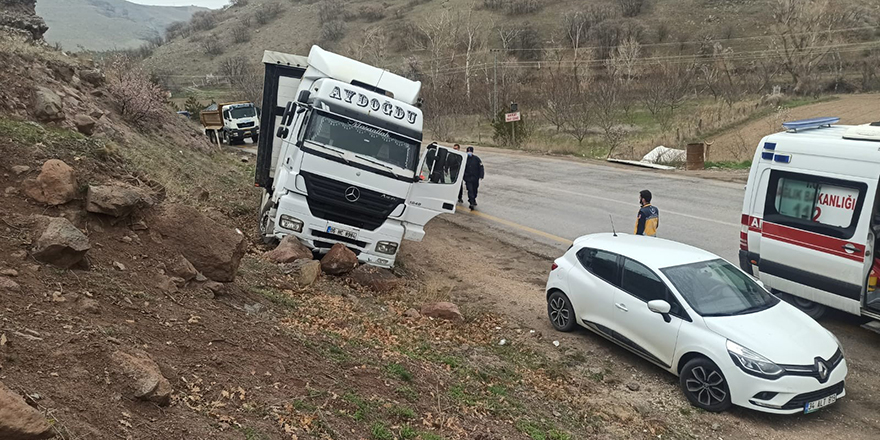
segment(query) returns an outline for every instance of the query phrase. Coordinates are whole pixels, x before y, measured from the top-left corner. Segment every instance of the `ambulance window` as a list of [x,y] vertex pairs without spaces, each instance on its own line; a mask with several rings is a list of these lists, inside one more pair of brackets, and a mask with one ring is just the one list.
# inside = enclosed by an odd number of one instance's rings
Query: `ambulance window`
[[770,179],[765,207],[765,221],[846,239],[852,237],[855,230],[863,202],[867,184],[788,172],[772,170]]

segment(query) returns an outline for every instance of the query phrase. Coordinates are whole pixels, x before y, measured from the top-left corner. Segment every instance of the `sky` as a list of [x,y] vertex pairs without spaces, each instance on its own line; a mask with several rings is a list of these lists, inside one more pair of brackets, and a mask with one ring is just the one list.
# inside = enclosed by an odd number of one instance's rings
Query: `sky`
[[229,3],[229,0],[126,0],[133,3],[148,5],[169,6],[188,6],[192,5],[205,7],[213,9],[217,9],[222,7]]

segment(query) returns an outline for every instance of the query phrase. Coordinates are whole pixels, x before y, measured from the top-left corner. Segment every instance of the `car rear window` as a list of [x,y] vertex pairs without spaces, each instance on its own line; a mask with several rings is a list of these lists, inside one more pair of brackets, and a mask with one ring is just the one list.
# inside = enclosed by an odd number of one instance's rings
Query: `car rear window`
[[598,277],[614,285],[618,285],[618,262],[617,264],[618,255],[616,254],[600,250],[588,248],[584,248],[577,252],[578,259],[586,269]]

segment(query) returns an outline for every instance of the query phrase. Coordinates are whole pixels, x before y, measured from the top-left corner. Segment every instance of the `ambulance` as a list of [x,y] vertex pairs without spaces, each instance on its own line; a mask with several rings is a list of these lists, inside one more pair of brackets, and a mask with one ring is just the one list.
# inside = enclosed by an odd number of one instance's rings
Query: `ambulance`
[[783,123],[785,131],[764,137],[757,148],[749,174],[742,211],[739,259],[742,269],[757,278],[769,289],[818,320],[829,307],[874,320],[867,327],[880,332],[880,291],[877,287],[877,278],[880,273],[880,145],[880,122],[855,126],[837,125],[839,118],[815,118]]

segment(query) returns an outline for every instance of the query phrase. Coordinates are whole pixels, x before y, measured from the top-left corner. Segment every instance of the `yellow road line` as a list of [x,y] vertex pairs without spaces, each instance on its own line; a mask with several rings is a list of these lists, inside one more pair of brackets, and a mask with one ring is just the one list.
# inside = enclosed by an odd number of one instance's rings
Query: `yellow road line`
[[568,245],[572,244],[572,240],[567,239],[542,231],[515,223],[510,221],[477,211],[469,211],[465,209],[457,209],[456,212],[463,213],[480,217],[526,232],[540,236],[560,243]]

